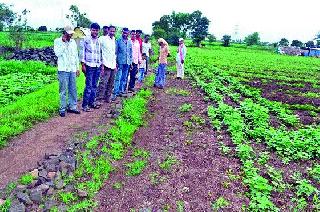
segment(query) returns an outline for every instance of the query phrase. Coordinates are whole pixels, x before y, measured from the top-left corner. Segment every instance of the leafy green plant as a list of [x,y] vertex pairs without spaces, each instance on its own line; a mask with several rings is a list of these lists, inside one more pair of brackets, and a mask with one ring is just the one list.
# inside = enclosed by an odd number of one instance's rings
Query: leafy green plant
[[70,192],[60,192],[59,195],[60,198],[63,203],[68,204],[72,202],[77,200],[77,197],[74,193]]
[[173,95],[184,96],[189,96],[190,94],[190,92],[186,90],[174,88],[170,88],[165,91],[167,94]]
[[214,202],[213,201],[211,206],[213,211],[219,211],[221,209],[225,208],[230,205],[230,202],[223,197],[221,197],[217,198]]
[[227,146],[222,142],[219,142],[219,148],[221,152],[225,155],[227,155],[231,152],[231,148]]
[[121,182],[115,182],[112,186],[113,188],[119,190],[123,187],[123,183]]
[[178,162],[177,158],[176,157],[171,155],[167,155],[163,161],[161,162],[159,162],[159,167],[164,170],[168,170],[167,171],[171,169],[173,165],[177,164]]
[[179,111],[185,113],[190,111],[191,109],[192,111],[192,104],[185,103],[179,107]]
[[320,164],[315,164],[312,168],[308,168],[307,170],[309,175],[315,180],[318,182],[320,182]]
[[150,153],[147,151],[146,150],[137,148],[138,149],[135,149],[132,156],[136,158],[148,159],[150,157]]
[[140,174],[141,174],[141,173],[146,166],[147,164],[147,162],[143,160],[136,160],[136,161],[129,163],[126,164],[126,166],[128,169],[126,174],[129,176],[136,176]]
[[263,152],[259,155],[258,162],[261,166],[262,165],[266,164],[268,161],[270,157],[269,152]]
[[31,184],[33,180],[33,176],[29,173],[28,173],[24,175],[23,175],[20,177],[19,182],[23,185],[27,185]]

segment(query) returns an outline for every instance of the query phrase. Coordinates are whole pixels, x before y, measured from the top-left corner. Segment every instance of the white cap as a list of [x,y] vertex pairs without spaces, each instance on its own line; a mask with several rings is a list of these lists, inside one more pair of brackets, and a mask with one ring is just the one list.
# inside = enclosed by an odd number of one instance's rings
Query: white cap
[[185,41],[184,40],[183,38],[179,38],[179,42],[181,41]]
[[73,34],[74,32],[74,30],[72,26],[68,25],[67,24],[64,28],[64,32],[65,30],[67,34]]

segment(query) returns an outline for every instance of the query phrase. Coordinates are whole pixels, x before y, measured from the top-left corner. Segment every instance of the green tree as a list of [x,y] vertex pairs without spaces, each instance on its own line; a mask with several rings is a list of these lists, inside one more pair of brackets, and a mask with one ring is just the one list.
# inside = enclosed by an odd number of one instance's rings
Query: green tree
[[212,43],[216,41],[216,37],[212,34],[210,34],[207,36],[209,43]]
[[198,10],[196,11],[194,11],[190,16],[190,24],[191,36],[194,43],[199,47],[201,42],[202,41],[206,38],[208,34],[208,30],[209,24],[210,22],[208,18],[202,16],[202,12]]
[[254,33],[249,35],[244,39],[245,43],[249,46],[254,45],[258,45],[260,42],[260,37],[258,32],[254,32]]
[[88,14],[84,13],[81,13],[79,9],[76,5],[71,5],[69,9],[71,13],[71,15],[66,15],[66,19],[67,17],[73,24],[75,26],[88,28],[90,26],[91,22],[86,16]]
[[229,35],[224,35],[222,39],[223,43],[223,46],[227,47],[230,46],[231,36]]
[[280,46],[289,46],[289,42],[286,38],[282,38],[279,43]]
[[11,40],[14,44],[17,49],[21,49],[22,48],[24,43],[27,42],[28,36],[27,38],[26,32],[29,28],[29,26],[27,26],[27,14],[31,12],[26,9],[25,9],[20,13],[22,14],[18,14],[16,19],[14,23],[9,28],[10,38]]
[[10,26],[8,25],[12,24],[16,17],[16,14],[11,10],[10,6],[7,5],[3,3],[0,3],[0,31],[3,31],[4,28]]
[[313,48],[315,47],[315,45],[313,41],[309,41],[306,43],[306,47]]
[[301,41],[297,40],[292,40],[291,46],[300,47],[304,46],[303,45],[303,43]]

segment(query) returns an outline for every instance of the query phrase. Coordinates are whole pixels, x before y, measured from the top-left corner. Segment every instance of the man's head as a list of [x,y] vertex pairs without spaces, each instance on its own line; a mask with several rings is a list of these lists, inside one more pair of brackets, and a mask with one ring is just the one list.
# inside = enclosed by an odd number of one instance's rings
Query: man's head
[[144,38],[144,40],[146,43],[149,42],[150,36],[149,35],[145,35]]
[[112,38],[115,36],[116,28],[115,26],[110,25],[109,28],[109,37]]
[[136,30],[136,37],[139,38],[140,38],[141,33],[142,35],[142,30]]
[[63,36],[65,37],[66,41],[67,41],[69,42],[74,32],[73,27],[68,25],[66,27],[65,25],[63,32]]
[[122,29],[122,37],[125,39],[127,39],[129,34],[129,29],[125,27],[125,28]]
[[90,27],[91,30],[91,34],[92,38],[97,38],[98,36],[99,31],[100,29],[100,25],[97,23],[92,23]]
[[143,53],[142,55],[142,59],[146,59],[147,55],[146,57],[146,53]]
[[179,44],[183,44],[184,43],[184,39],[183,38],[179,38]]
[[134,41],[136,38],[136,32],[137,31],[133,30],[131,32],[131,37]]
[[107,26],[103,26],[102,30],[103,28],[103,36],[105,36],[109,34],[109,27]]

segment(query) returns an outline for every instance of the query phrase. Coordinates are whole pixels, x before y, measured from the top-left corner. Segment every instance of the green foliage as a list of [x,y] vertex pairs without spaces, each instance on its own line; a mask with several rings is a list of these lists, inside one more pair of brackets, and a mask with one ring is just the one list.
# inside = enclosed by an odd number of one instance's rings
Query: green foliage
[[192,104],[185,103],[179,107],[179,111],[185,113],[186,112],[190,112],[188,111],[192,110]]
[[123,183],[121,182],[115,182],[112,186],[114,189],[119,190],[123,187]]
[[6,199],[4,203],[1,205],[0,206],[0,210],[1,212],[5,212],[9,211],[11,204],[12,203],[10,199]]
[[257,45],[260,44],[260,40],[259,33],[257,32],[253,32],[255,33],[248,35],[249,36],[245,37],[244,42],[249,46],[253,45]]
[[283,38],[279,41],[279,45],[282,46],[289,46],[289,42],[286,38]]
[[148,163],[144,160],[136,160],[136,161],[129,163],[126,164],[126,165],[128,169],[126,174],[129,176],[136,176],[140,174],[141,174],[141,173],[146,166],[147,164]]
[[304,46],[303,45],[303,43],[301,41],[297,40],[292,40],[291,46],[300,47]]
[[0,3],[0,31],[3,31],[5,27],[6,27],[13,23],[13,22],[16,17],[16,15],[12,10],[10,5],[6,5],[5,3]]
[[219,142],[219,148],[221,152],[225,155],[229,155],[230,151],[231,153],[231,148],[227,146],[222,142]]
[[132,156],[136,158],[148,159],[150,157],[150,153],[147,151],[143,149],[135,149]]
[[219,211],[224,208],[225,208],[230,205],[230,202],[223,197],[221,197],[217,198],[213,203],[212,201],[212,206],[211,206],[213,211]]
[[85,13],[81,13],[77,5],[71,5],[69,9],[69,10],[71,13],[70,15],[66,15],[66,18],[70,20],[73,24],[75,26],[87,28],[89,28],[91,23],[91,20],[86,17],[87,14]]
[[207,17],[203,17],[201,11],[197,10],[190,14],[190,19],[191,33],[191,37],[196,46],[200,47],[200,43],[207,37],[208,33],[208,29],[210,21],[209,20]]
[[22,175],[19,180],[19,184],[20,183],[23,185],[28,185],[32,183],[33,179],[32,175],[28,173],[29,174]]
[[209,43],[213,44],[211,43],[216,42],[216,38],[213,34],[210,34],[207,36]]
[[231,36],[229,35],[223,35],[222,42],[223,40],[223,46],[225,47],[229,47],[230,46]]
[[167,94],[181,96],[189,96],[190,94],[191,93],[187,90],[174,88],[170,88],[165,91],[166,93]]
[[[0,148],[4,147],[9,139],[16,135],[17,135],[32,127],[36,123],[40,121],[46,120],[56,113],[59,106],[58,82],[56,82],[46,86],[40,90],[20,97],[17,101],[9,105],[0,108]],[[78,91],[83,91],[84,87],[84,79],[82,74],[79,80],[78,79],[77,85]]]
[[171,155],[167,155],[163,161],[161,162],[159,162],[159,167],[164,170],[168,170],[167,171],[171,169],[173,165],[177,164],[178,162],[177,158],[176,157]]
[[269,153],[267,152],[262,152],[259,156],[258,163],[261,165],[263,165],[267,163],[270,157]]
[[320,164],[315,164],[312,168],[308,168],[307,170],[309,175],[315,180],[319,183],[320,183]]
[[71,192],[60,192],[59,195],[60,198],[63,203],[68,204],[77,200],[77,198],[75,194]]

